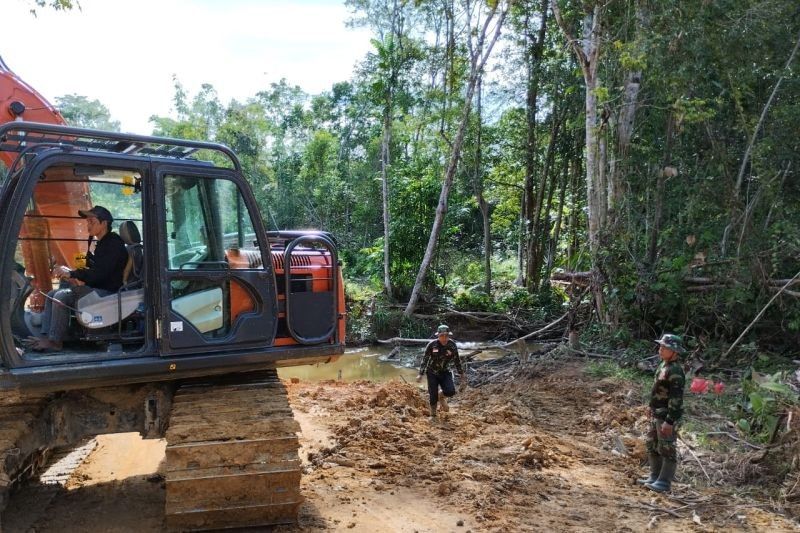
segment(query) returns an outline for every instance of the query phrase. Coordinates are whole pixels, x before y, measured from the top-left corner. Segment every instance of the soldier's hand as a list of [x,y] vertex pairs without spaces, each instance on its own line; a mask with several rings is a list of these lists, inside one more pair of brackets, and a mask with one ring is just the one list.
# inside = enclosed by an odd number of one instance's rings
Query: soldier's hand
[[660,432],[663,437],[667,437],[668,438],[672,436],[673,432],[673,425],[669,424],[666,421],[661,424],[660,428]]
[[422,374],[418,374],[416,378],[416,382],[420,382],[422,378]]

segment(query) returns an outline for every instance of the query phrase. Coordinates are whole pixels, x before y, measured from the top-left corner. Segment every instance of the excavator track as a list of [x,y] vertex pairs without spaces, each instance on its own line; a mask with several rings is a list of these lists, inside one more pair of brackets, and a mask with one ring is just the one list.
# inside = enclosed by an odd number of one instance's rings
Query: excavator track
[[44,412],[49,400],[41,397],[25,399],[6,397],[0,399],[0,512],[6,507],[10,490],[21,481],[35,474],[44,462],[49,451],[47,437],[48,422]]
[[303,500],[300,491],[301,466],[298,454],[300,426],[293,417],[284,386],[274,370],[253,374],[231,375],[221,379],[184,384],[175,394],[167,432],[166,465],[166,522],[170,530],[189,531],[263,526],[296,522],[299,507]]

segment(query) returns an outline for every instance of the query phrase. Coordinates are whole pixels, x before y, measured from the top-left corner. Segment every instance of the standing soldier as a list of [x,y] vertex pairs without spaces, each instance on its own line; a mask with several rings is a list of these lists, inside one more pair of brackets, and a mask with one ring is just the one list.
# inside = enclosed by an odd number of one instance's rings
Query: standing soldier
[[440,386],[445,397],[452,397],[456,393],[453,376],[449,366],[454,365],[461,377],[461,391],[466,386],[466,378],[455,342],[449,338],[451,334],[448,325],[440,325],[437,330],[437,339],[428,344],[421,364],[417,381],[421,380],[423,375],[427,376],[431,418],[436,419],[437,403],[440,403],[443,412],[447,412],[449,408],[444,397],[439,399],[438,391]]
[[651,490],[658,492],[669,491],[677,466],[677,452],[676,447],[677,425],[683,413],[683,394],[685,383],[685,374],[678,357],[685,352],[681,337],[671,334],[665,334],[657,341],[659,345],[659,354],[661,361],[656,371],[650,402],[651,416],[647,444],[650,472],[649,478],[637,480]]

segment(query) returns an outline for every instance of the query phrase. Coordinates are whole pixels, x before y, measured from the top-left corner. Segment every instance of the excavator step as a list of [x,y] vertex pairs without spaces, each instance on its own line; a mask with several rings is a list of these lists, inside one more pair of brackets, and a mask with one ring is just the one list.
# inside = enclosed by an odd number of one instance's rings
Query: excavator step
[[166,485],[166,518],[168,529],[186,531],[254,527],[296,522],[298,510],[303,500],[300,492],[299,425],[293,418],[285,390],[275,371],[249,377],[243,376],[183,386],[175,395],[168,432],[165,467]]

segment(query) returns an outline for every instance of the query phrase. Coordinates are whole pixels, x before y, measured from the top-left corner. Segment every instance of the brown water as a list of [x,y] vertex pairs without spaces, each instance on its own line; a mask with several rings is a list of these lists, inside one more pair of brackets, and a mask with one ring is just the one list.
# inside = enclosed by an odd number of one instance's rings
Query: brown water
[[[391,351],[391,347],[371,346],[372,347],[350,349],[335,362],[331,363],[282,368],[278,370],[279,377],[284,379],[295,378],[305,381],[339,380],[346,381],[368,380],[377,382],[404,379],[410,383],[414,381],[418,372],[416,368],[407,368],[393,365],[389,362],[380,360],[380,356],[385,356]],[[500,357],[505,354],[500,350],[485,350],[476,356],[475,360],[486,360]],[[459,343],[459,352],[463,355],[468,354],[476,348],[477,343]],[[420,354],[425,348],[420,347]]]
[[282,368],[278,370],[279,377],[286,379],[294,377],[306,381],[339,380],[345,381],[368,380],[377,382],[404,379],[410,383],[415,380],[417,373],[416,368],[402,368],[380,360],[378,356],[388,354],[390,350],[382,347],[370,347],[347,350],[336,362],[332,363]]

